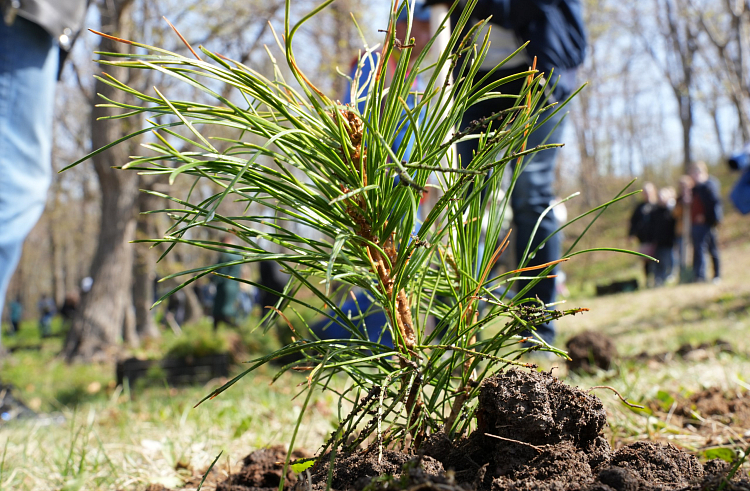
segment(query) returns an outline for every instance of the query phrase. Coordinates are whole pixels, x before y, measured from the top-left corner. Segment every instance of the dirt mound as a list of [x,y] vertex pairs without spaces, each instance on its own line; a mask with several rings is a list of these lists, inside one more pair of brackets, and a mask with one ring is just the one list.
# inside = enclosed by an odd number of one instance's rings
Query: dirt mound
[[695,456],[680,450],[673,445],[644,441],[634,443],[619,450],[614,454],[610,462],[611,465],[630,470],[639,477],[642,481],[663,487],[684,487],[697,480],[701,479],[704,473],[703,467]]
[[453,444],[445,436],[435,435],[426,442],[424,451],[442,462],[445,468],[453,470],[457,482],[473,485],[474,489],[495,491],[529,489],[540,490],[639,491],[643,490],[712,489],[707,479],[727,470],[714,462],[706,471],[695,457],[672,446],[653,442],[638,442],[614,452],[601,434],[607,419],[602,404],[596,397],[562,383],[549,374],[517,370],[509,370],[484,382],[479,400],[477,430],[467,438]]
[[594,372],[597,368],[607,370],[612,367],[618,356],[616,347],[612,339],[604,334],[591,331],[585,331],[575,336],[568,341],[566,346],[570,360],[567,363],[569,370],[574,371]]
[[577,489],[593,480],[593,470],[608,462],[612,449],[600,434],[607,420],[604,408],[596,397],[562,383],[548,373],[518,370],[508,370],[486,380],[482,385],[477,412],[477,429],[467,438],[452,445],[444,435],[434,435],[425,443],[424,452],[441,461],[446,469],[453,469],[457,481],[471,484],[479,489]]
[[[718,489],[730,468],[726,463],[714,460],[702,466],[696,458],[672,445],[647,441],[633,443],[614,452],[601,433],[606,423],[605,409],[596,397],[562,383],[547,373],[511,369],[488,379],[482,385],[477,411],[477,429],[466,438],[453,442],[443,433],[431,434],[421,448],[422,455],[413,455],[387,450],[379,458],[377,449],[338,456],[333,468],[331,488],[335,490],[394,491],[398,490],[441,491],[502,491],[506,490],[573,491],[632,491],[661,490],[708,491]],[[246,457],[242,470],[215,488],[221,491],[256,491],[278,489],[285,454],[282,447],[258,450]],[[329,457],[323,456],[310,471],[311,479],[298,479],[289,471],[285,489],[322,491],[326,488]],[[750,481],[737,479],[723,489],[750,491]]]
[[[441,463],[430,457],[411,456],[400,452],[385,450],[380,457],[376,451],[351,454],[337,458],[334,467],[331,484],[332,489],[342,490],[361,489],[371,484],[387,488],[390,481],[408,480],[409,476],[422,484],[429,482],[437,484],[445,481],[445,473]],[[318,466],[311,477],[311,485],[306,482],[302,482],[296,487],[299,491],[311,489],[324,490],[327,482],[330,456],[326,455],[321,459],[322,465]]]
[[486,380],[482,385],[477,413],[478,432],[485,433],[537,445],[558,443],[562,441],[570,441],[580,448],[587,448],[598,437],[606,422],[606,413],[600,400],[596,397],[562,383],[550,374],[530,371],[513,369],[505,371]]
[[750,435],[750,392],[724,392],[720,388],[712,387],[685,397],[677,395],[673,396],[666,393],[661,393],[659,398],[649,403],[649,408],[662,419],[679,428],[684,428],[691,436],[702,436],[706,439],[701,445],[705,447],[725,445],[729,444],[733,445]]
[[710,417],[719,420],[725,424],[729,424],[746,429],[750,429],[750,392],[725,394],[721,389],[714,387],[691,395],[687,401],[679,401],[678,408],[679,413],[688,418],[694,419],[699,421],[698,416],[703,418]]
[[[240,471],[231,475],[224,481],[217,485],[216,491],[274,491],[278,490],[283,470],[283,465],[286,458],[286,450],[281,445],[254,451],[244,458],[242,467]],[[297,475],[289,468],[285,477],[284,489],[291,489],[297,481]],[[303,453],[295,452],[291,455],[293,459],[300,459],[305,457]]]

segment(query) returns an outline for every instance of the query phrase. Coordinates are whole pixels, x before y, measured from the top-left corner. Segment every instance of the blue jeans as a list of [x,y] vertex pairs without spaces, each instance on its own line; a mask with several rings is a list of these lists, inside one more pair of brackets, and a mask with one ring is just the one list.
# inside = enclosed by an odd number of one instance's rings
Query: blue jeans
[[691,236],[693,244],[693,272],[695,281],[706,281],[705,251],[708,250],[712,259],[714,270],[714,278],[720,278],[720,264],[715,229],[705,224],[693,224],[691,228]]
[[[674,266],[674,248],[667,246],[657,246],[655,254],[655,258],[660,262],[655,265],[655,270],[654,277],[656,286],[663,285],[672,273]],[[648,262],[651,263],[650,259]]]
[[51,181],[52,122],[54,107],[54,95],[59,59],[59,49],[52,37],[40,27],[18,16],[11,27],[0,21],[0,318],[8,285],[21,256],[23,242],[41,215],[45,206],[47,190]]
[[[550,237],[543,247],[528,261],[528,266],[540,265],[561,258],[561,240],[559,235],[552,235],[559,226],[551,210],[542,220],[532,240],[532,233],[540,216],[555,198],[553,189],[557,148],[552,148],[538,152],[524,159],[522,171],[511,194],[511,206],[513,211],[516,258],[520,259],[527,245],[531,241],[530,254],[545,238]],[[561,143],[564,124],[560,124],[565,112],[560,110],[556,115],[535,131],[529,135],[527,145],[529,149],[544,143]],[[553,303],[556,296],[555,279],[546,279],[540,281],[526,293],[525,298],[538,298],[546,304]],[[483,105],[470,107],[464,116],[462,127],[468,126],[470,122],[489,115],[503,107],[489,107]],[[463,166],[470,161],[477,146],[477,140],[469,140],[458,145],[458,152]],[[550,323],[537,326],[537,334],[549,343],[553,342],[555,335],[554,326]],[[521,291],[529,281],[518,281],[513,284],[516,291]],[[540,118],[540,122],[549,114],[545,113]]]
[[[373,303],[363,291],[356,291],[356,301],[347,294],[347,299],[339,308],[344,314],[350,316],[354,325],[358,327],[362,332],[366,332],[369,340],[393,348],[393,342],[390,332],[387,328],[388,321],[384,311],[378,304],[373,307]],[[344,327],[344,320],[330,312],[328,313],[337,320],[333,321],[327,318],[321,320],[311,326],[311,330],[320,338],[325,340],[332,339],[348,339],[352,337],[351,332]],[[368,313],[363,318],[362,313]]]

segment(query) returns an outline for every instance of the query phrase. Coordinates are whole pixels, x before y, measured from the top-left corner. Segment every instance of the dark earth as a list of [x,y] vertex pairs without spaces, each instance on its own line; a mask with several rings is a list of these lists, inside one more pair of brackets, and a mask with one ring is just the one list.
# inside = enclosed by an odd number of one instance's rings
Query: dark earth
[[721,446],[740,442],[750,435],[750,392],[724,391],[717,387],[713,387],[685,396],[677,395],[670,399],[652,401],[648,407],[663,420],[678,428],[682,428],[688,433],[701,435],[706,438],[705,447]]
[[618,357],[617,349],[613,340],[609,337],[603,334],[592,331],[585,331],[569,339],[566,345],[569,359],[567,363],[569,371],[580,371],[588,373],[593,373],[598,369],[609,370],[614,364]]
[[[377,450],[338,456],[332,474],[331,489],[365,491],[398,490],[421,491],[583,490],[587,491],[702,490],[750,491],[750,481],[737,475],[730,483],[725,480],[731,466],[726,462],[714,459],[702,465],[695,456],[669,444],[641,440],[614,451],[602,433],[607,422],[604,407],[598,398],[561,382],[550,374],[511,368],[484,381],[478,402],[477,429],[467,437],[452,442],[442,433],[429,436],[416,456],[384,449],[381,460]],[[215,488],[224,491],[270,491],[278,488],[285,453],[282,448],[261,449],[246,457],[241,470]],[[327,459],[321,459],[321,463],[299,479],[289,473],[285,488],[300,491],[325,489],[329,473]]]

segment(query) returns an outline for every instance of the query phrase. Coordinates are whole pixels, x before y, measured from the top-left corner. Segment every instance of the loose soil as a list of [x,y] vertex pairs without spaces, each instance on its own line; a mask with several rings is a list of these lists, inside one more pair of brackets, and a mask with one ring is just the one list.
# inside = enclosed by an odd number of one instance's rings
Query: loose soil
[[632,358],[640,362],[657,363],[667,363],[677,358],[681,358],[687,361],[696,362],[714,358],[721,353],[738,354],[731,343],[722,339],[718,339],[711,342],[706,342],[695,345],[688,343],[681,345],[675,352],[669,351],[650,354],[644,351],[636,355]]
[[582,371],[588,373],[592,373],[599,369],[608,370],[613,366],[618,356],[617,350],[614,341],[609,337],[601,333],[590,331],[585,331],[570,339],[566,345],[569,358],[567,364],[569,371]]
[[[451,491],[555,490],[616,491],[674,490],[697,491],[718,489],[729,470],[729,463],[714,460],[702,465],[695,456],[672,445],[650,441],[636,442],[614,451],[601,432],[607,423],[604,407],[597,397],[563,383],[548,373],[511,369],[485,380],[479,397],[477,413],[477,429],[466,438],[451,441],[442,433],[430,436],[423,445],[418,456],[387,450],[379,457],[377,450],[339,456],[333,467],[331,489],[376,491],[395,490],[424,491],[432,490]],[[258,450],[246,457],[242,470],[217,486],[218,491],[270,490],[278,487],[284,455],[283,448]],[[304,477],[298,481],[289,473],[286,488],[300,491],[325,489],[329,474],[328,458],[312,469],[309,482]],[[750,480],[735,478],[724,490],[750,490]]]
[[711,447],[732,444],[745,448],[750,437],[750,392],[732,393],[725,392],[718,388],[714,387],[693,394],[687,397],[675,396],[672,401],[654,401],[649,404],[649,408],[661,419],[692,434],[697,434],[706,437],[702,447]]
[[[274,491],[278,490],[283,472],[283,467],[286,457],[286,449],[280,446],[261,449],[251,453],[243,459],[241,471],[230,475],[224,482],[217,484],[216,491]],[[296,484],[297,478],[294,472],[289,467],[285,477],[285,487],[289,488]],[[295,460],[307,457],[303,453],[294,452],[291,457]]]

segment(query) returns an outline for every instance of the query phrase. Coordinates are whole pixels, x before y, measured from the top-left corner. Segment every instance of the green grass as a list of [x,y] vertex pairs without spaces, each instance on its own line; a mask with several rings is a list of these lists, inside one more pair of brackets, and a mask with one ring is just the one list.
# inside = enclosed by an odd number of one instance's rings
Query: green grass
[[[205,386],[174,389],[158,385],[129,389],[114,387],[114,363],[89,365],[67,365],[57,358],[62,342],[60,321],[55,319],[52,331],[59,336],[41,340],[34,321],[25,322],[17,338],[4,337],[5,347],[41,345],[40,351],[18,350],[0,361],[0,380],[17,385],[17,395],[37,411],[65,418],[20,422],[0,426],[0,489],[37,490],[84,489],[88,490],[143,489],[148,482],[175,486],[203,472],[221,450],[225,451],[216,467],[223,473],[237,468],[239,462],[249,451],[263,446],[289,443],[304,397],[293,398],[307,382],[302,374],[289,373],[270,386],[273,370],[260,370],[230,390],[194,409],[193,405],[220,384],[218,380]],[[722,230],[725,272],[722,284],[682,285],[598,298],[579,296],[569,301],[569,307],[588,307],[592,311],[559,321],[560,345],[577,333],[590,328],[612,337],[624,358],[617,369],[588,376],[569,375],[560,361],[550,363],[559,367],[554,373],[569,383],[584,388],[608,384],[633,402],[653,401],[663,393],[688,395],[709,386],[742,391],[750,385],[750,287],[744,275],[750,268],[750,245],[732,238],[747,233],[748,225],[732,214]],[[648,437],[671,442],[705,456],[706,438],[659,416],[626,407],[609,391],[597,391],[609,414],[608,438],[617,446]],[[299,446],[314,452],[322,440],[334,430],[339,411],[336,397],[316,391],[297,438]],[[711,352],[706,359],[691,361],[677,358],[666,364],[639,361],[629,358],[644,351],[651,354],[675,350],[684,343],[712,342],[720,338],[733,344],[736,354]],[[284,326],[270,331],[271,338],[262,337],[260,331],[250,332],[258,312],[240,330],[250,358],[279,346],[275,336]],[[598,273],[588,278],[592,282],[622,273],[620,256],[608,255],[592,263]],[[136,353],[142,356],[158,357],[179,341],[170,331],[163,331],[163,339],[143,345]],[[185,339],[198,339],[212,328],[208,320],[185,328]],[[566,264],[570,276],[581,261]],[[235,332],[221,328],[223,340]],[[605,224],[602,228],[615,230],[615,225]]]
[[[288,441],[301,408],[302,399],[292,399],[306,379],[300,374],[287,374],[271,386],[271,374],[262,369],[250,383],[239,384],[236,389],[193,409],[195,403],[219,385],[221,381],[214,381],[202,387],[174,388],[159,386],[129,388],[114,386],[114,364],[82,365],[66,365],[56,355],[61,343],[59,338],[45,341],[41,352],[20,352],[4,359],[0,365],[0,379],[18,386],[17,396],[28,403],[32,400],[39,411],[53,414],[53,418],[13,422],[0,428],[0,447],[6,450],[0,474],[0,489],[142,489],[148,482],[175,486],[205,469],[220,451],[229,452],[233,464],[250,449]],[[298,436],[301,446],[313,449],[334,427],[336,414],[332,396],[324,395],[308,414]]]
[[[304,397],[292,399],[307,381],[304,375],[288,373],[271,386],[272,370],[261,370],[218,397],[194,409],[193,405],[217,386],[219,381],[204,386],[178,389],[154,386],[131,391],[110,386],[114,378],[114,365],[66,365],[54,358],[62,342],[61,338],[44,339],[42,351],[19,351],[0,362],[0,379],[19,385],[19,395],[27,402],[37,397],[43,412],[55,411],[66,419],[62,422],[43,425],[40,421],[19,422],[0,428],[0,448],[5,448],[0,489],[36,490],[85,489],[90,490],[143,489],[148,482],[174,486],[203,472],[222,449],[224,453],[216,466],[223,472],[238,468],[238,462],[250,451],[263,446],[289,443]],[[584,389],[596,385],[610,385],[634,403],[655,400],[661,392],[686,395],[711,386],[741,391],[750,374],[750,288],[742,274],[750,264],[750,245],[736,244],[723,251],[725,264],[731,264],[721,285],[685,285],[599,298],[577,299],[569,303],[593,310],[560,322],[561,342],[585,329],[596,329],[612,337],[625,358],[644,351],[652,354],[676,349],[685,342],[696,344],[721,338],[733,343],[737,354],[715,353],[700,362],[676,359],[664,365],[627,359],[617,369],[588,376],[568,375],[560,361],[550,363],[560,367],[553,373]],[[607,408],[609,420],[608,437],[615,446],[646,438],[668,441],[702,455],[707,439],[650,413],[627,408],[609,391],[596,391]],[[314,452],[324,437],[334,430],[338,415],[337,398],[316,391],[298,436],[299,446]],[[147,348],[152,352],[163,351],[173,340],[172,334],[166,332],[163,340]],[[86,391],[92,382],[99,382],[101,388],[93,394]],[[207,322],[193,328],[211,329]]]

